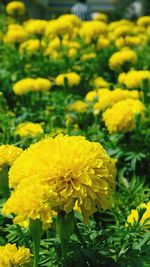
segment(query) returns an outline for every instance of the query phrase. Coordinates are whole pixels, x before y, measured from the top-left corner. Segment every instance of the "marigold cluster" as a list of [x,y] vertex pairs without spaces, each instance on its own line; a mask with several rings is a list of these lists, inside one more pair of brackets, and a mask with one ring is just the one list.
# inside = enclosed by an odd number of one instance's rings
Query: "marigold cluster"
[[12,166],[12,165],[17,158],[23,151],[22,149],[17,147],[13,145],[1,145],[0,148],[0,166],[4,165],[2,164],[7,164],[8,166]]
[[43,78],[26,78],[16,82],[13,86],[13,90],[16,95],[21,95],[25,94],[30,91],[33,92],[44,92],[48,91],[51,87],[52,85],[50,80]]
[[132,65],[136,64],[137,60],[137,56],[135,52],[131,50],[123,50],[118,52],[117,52],[112,55],[109,60],[109,65],[112,70],[119,70],[124,67],[124,65],[128,63],[128,64]]
[[57,86],[64,86],[65,84],[65,79],[67,83],[70,87],[75,86],[79,84],[81,79],[79,75],[78,74],[74,72],[70,72],[70,73],[61,74],[56,77],[55,82]]
[[12,16],[15,15],[23,15],[25,13],[26,9],[24,3],[20,1],[13,1],[9,3],[8,3],[6,7],[6,10],[7,14]]
[[132,131],[135,127],[135,116],[139,114],[143,114],[145,109],[145,107],[141,101],[140,100],[130,99],[126,99],[128,100],[124,100],[120,101],[112,106],[112,108],[108,109],[104,112],[102,116],[105,124],[110,134],[117,132],[128,132]]
[[35,136],[43,134],[43,132],[44,132],[42,127],[41,124],[37,123],[27,122],[23,123],[22,123],[18,125],[16,129],[15,134],[20,136],[21,137],[35,137]]
[[118,77],[118,81],[120,84],[124,84],[127,88],[132,89],[137,88],[141,88],[143,81],[146,80],[149,82],[150,82],[150,71],[146,70],[132,70],[127,73],[121,73]]

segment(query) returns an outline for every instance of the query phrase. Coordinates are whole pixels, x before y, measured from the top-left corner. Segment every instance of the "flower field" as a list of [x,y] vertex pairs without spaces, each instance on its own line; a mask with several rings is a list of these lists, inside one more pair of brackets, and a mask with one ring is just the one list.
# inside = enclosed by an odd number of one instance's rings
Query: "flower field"
[[92,21],[83,22],[77,17],[70,14],[62,15],[56,19],[47,20],[33,19],[26,19],[26,8],[22,2],[15,1],[10,3],[4,8],[1,3],[0,26],[0,205],[0,267],[99,267],[148,267],[150,263],[150,16],[143,16],[134,21],[124,19],[111,22],[105,14],[101,13]]

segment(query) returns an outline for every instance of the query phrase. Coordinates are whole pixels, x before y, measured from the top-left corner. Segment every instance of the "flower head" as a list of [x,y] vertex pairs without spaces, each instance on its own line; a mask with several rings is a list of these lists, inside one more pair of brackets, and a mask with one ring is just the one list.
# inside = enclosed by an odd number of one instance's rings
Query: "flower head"
[[7,164],[8,166],[12,166],[12,165],[17,158],[21,154],[23,150],[20,148],[16,147],[13,145],[1,145],[0,148],[0,166],[4,165],[2,164]]
[[61,74],[57,76],[55,81],[56,83],[56,85],[60,86],[64,86],[65,84],[65,80],[66,78],[67,82],[70,87],[78,85],[80,83],[80,79],[81,79],[79,75],[78,74],[74,72],[69,72],[71,73]]
[[120,70],[125,64],[130,63],[132,65],[136,64],[137,60],[137,56],[135,52],[131,50],[123,50],[118,52],[117,52],[112,55],[109,60],[109,65],[112,70]]
[[[29,183],[32,184],[47,185],[50,192],[57,194],[57,202],[51,203],[50,207],[57,211],[62,210],[67,213],[71,212],[74,207],[75,203],[80,207],[85,221],[87,220],[89,216],[99,208],[103,208],[104,209],[110,207],[111,202],[110,201],[111,192],[115,185],[115,161],[110,158],[104,149],[99,143],[89,142],[84,137],[78,136],[67,136],[59,135],[54,138],[47,138],[30,146],[18,159],[10,170],[9,175],[10,186],[16,188],[15,191],[20,187],[25,188]],[[14,208],[15,208],[15,205],[10,205]]]
[[20,1],[13,1],[9,3],[8,3],[6,7],[6,11],[8,15],[12,15],[12,16],[17,14],[18,15],[23,15],[25,12],[26,11],[24,3]]
[[22,123],[17,126],[17,128],[15,132],[15,134],[20,136],[21,137],[30,137],[28,136],[32,137],[42,134],[44,132],[42,127],[41,124],[37,123],[27,122],[23,123]]
[[0,266],[3,267],[23,267],[27,266],[28,263],[29,265],[31,258],[31,254],[29,249],[24,247],[21,247],[17,248],[15,244],[9,244],[9,243],[4,246],[0,246]]

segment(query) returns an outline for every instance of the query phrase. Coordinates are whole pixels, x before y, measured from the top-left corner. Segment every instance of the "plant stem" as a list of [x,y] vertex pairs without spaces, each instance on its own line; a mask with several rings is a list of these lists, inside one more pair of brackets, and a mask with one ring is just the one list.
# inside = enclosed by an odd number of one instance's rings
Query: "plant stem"
[[36,219],[37,220],[30,220],[30,231],[32,236],[33,244],[34,258],[33,267],[38,267],[39,256],[40,246],[40,242],[42,234],[42,222],[40,220]]

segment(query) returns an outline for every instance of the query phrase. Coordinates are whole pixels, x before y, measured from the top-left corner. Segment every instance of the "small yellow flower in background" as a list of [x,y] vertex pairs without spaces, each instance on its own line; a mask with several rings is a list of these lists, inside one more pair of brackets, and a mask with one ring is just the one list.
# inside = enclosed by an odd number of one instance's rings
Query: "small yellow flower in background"
[[34,78],[36,79],[30,78],[26,78],[16,82],[13,86],[13,90],[16,95],[22,95],[30,91],[35,92],[44,92],[50,90],[50,89],[52,85],[50,80],[43,78]]
[[90,91],[86,94],[85,99],[86,101],[91,102],[96,98],[98,97],[98,94],[96,90],[92,90],[94,91]]
[[70,48],[68,51],[68,57],[73,58],[77,56],[77,49],[74,48]]
[[13,44],[17,43],[21,43],[25,41],[28,37],[28,36],[27,32],[22,28],[24,27],[19,27],[19,25],[15,27],[9,29],[4,37],[4,39],[3,39],[5,43]]
[[71,111],[75,111],[81,113],[83,113],[87,110],[88,106],[87,104],[80,100],[78,100],[73,103],[68,105],[68,110]]
[[70,87],[75,86],[79,84],[81,79],[79,75],[78,74],[74,72],[70,72],[70,73],[61,74],[56,77],[55,81],[57,86],[64,86],[65,84],[65,79],[67,79],[67,82]]
[[134,28],[130,26],[132,25],[121,25],[114,30],[114,35],[116,38],[123,37],[127,35],[132,34],[133,29]]
[[135,127],[135,116],[139,114],[143,115],[144,111],[145,111],[145,107],[141,101],[140,100],[130,99],[126,99],[128,100],[124,100],[120,101],[112,106],[112,108],[106,110],[102,115],[105,125],[107,128],[110,134],[118,132],[128,132],[132,131]]
[[77,28],[81,26],[82,22],[78,17],[72,14],[65,14],[63,15],[62,15],[57,19],[61,22],[59,23],[63,22],[62,23],[65,21],[68,21],[70,23],[75,27],[77,27]]
[[35,19],[31,19],[29,20],[24,22],[23,26],[24,26],[25,31],[31,34],[36,35],[40,35],[44,33],[47,23],[47,21],[45,20]]
[[2,164],[7,164],[8,166],[12,166],[12,165],[17,158],[17,157],[21,156],[20,155],[23,151],[22,149],[17,147],[13,145],[1,145],[0,148],[0,166],[4,165]]
[[87,22],[83,23],[83,25],[80,30],[80,35],[84,40],[88,41],[95,40],[100,37],[100,35],[106,34],[107,30],[107,26],[104,22],[98,21],[89,21],[91,22]]
[[97,48],[104,48],[109,46],[110,44],[110,40],[107,38],[102,36],[98,39],[97,44]]
[[29,40],[28,40],[22,43],[19,48],[19,52],[22,53],[26,53],[24,52],[31,54],[32,54],[40,49],[40,41],[37,39],[31,39]]
[[137,20],[137,24],[140,26],[144,26],[145,27],[150,26],[150,16],[143,16],[141,17]]
[[127,220],[126,227],[127,227],[131,226],[135,224],[139,224],[139,225],[143,226],[143,230],[145,227],[145,231],[148,228],[150,228],[150,201],[146,203],[141,203],[136,209],[132,209],[130,214],[128,215]]
[[31,254],[29,249],[24,247],[22,247],[16,248],[18,247],[14,244],[11,244],[9,243],[4,246],[0,246],[0,266],[3,267],[13,267],[11,266],[18,267],[24,267],[28,265],[26,264],[29,264],[31,260]]
[[81,56],[81,61],[87,61],[85,60],[96,58],[96,53],[87,53]]
[[[57,201],[51,202],[50,207],[56,211],[62,210],[69,214],[74,207],[75,203],[80,207],[83,215],[84,221],[99,208],[105,209],[111,206],[111,202],[110,199],[112,190],[115,186],[115,161],[110,158],[102,146],[98,143],[87,141],[83,136],[67,136],[59,135],[54,138],[47,138],[30,146],[18,159],[10,170],[9,175],[10,186],[14,188],[19,194],[18,190],[20,189],[20,202],[18,201],[21,210],[25,210],[22,204],[21,191],[23,187],[26,194],[29,191],[24,188],[28,188],[29,180],[31,185],[38,184],[40,192],[40,186],[47,185],[51,193],[51,191],[57,195]],[[11,204],[11,199],[4,205],[4,212],[13,212],[15,208],[15,203]],[[29,200],[29,210],[31,204],[34,200],[34,195],[30,194],[33,201]],[[38,201],[38,193],[35,201]],[[37,210],[35,208],[36,215],[38,212],[38,207]],[[49,199],[44,203],[48,203]]]
[[9,3],[8,3],[6,7],[6,10],[7,14],[12,16],[15,15],[23,15],[25,13],[26,9],[24,3],[20,1],[13,1]]
[[110,86],[109,85],[109,84],[106,80],[105,81],[103,77],[98,77],[94,79],[92,83],[94,88],[102,88]]
[[59,19],[57,20],[53,20],[49,22],[48,23],[45,29],[45,36],[48,37],[55,37],[57,36],[62,38],[62,37],[66,35],[66,34],[70,36],[71,34],[72,36],[73,27],[72,23],[71,23],[68,21],[61,19],[63,20],[59,20]]
[[140,96],[138,91],[137,90],[129,91],[131,90],[126,90],[119,88],[115,88],[114,90],[104,89],[99,89],[97,92],[98,98],[98,102],[94,104],[93,108],[96,110],[101,111],[113,106],[116,103],[122,100],[128,99],[129,98],[138,99],[139,97]]
[[127,73],[121,73],[118,77],[118,82],[125,85],[126,87],[130,89],[139,88],[142,86],[142,82],[145,80],[148,80],[150,83],[150,71],[146,70],[132,70]]
[[132,65],[136,64],[137,60],[137,56],[135,52],[131,50],[121,50],[123,51],[116,52],[110,57],[109,61],[109,65],[112,70],[119,70],[125,65],[123,64],[130,63]]
[[97,13],[94,17],[93,19],[96,20],[101,21],[107,23],[108,19],[108,16],[106,14],[102,13]]
[[23,123],[22,123],[18,125],[16,129],[15,134],[20,136],[21,137],[33,137],[43,134],[44,132],[42,127],[41,124],[37,123],[27,122]]

